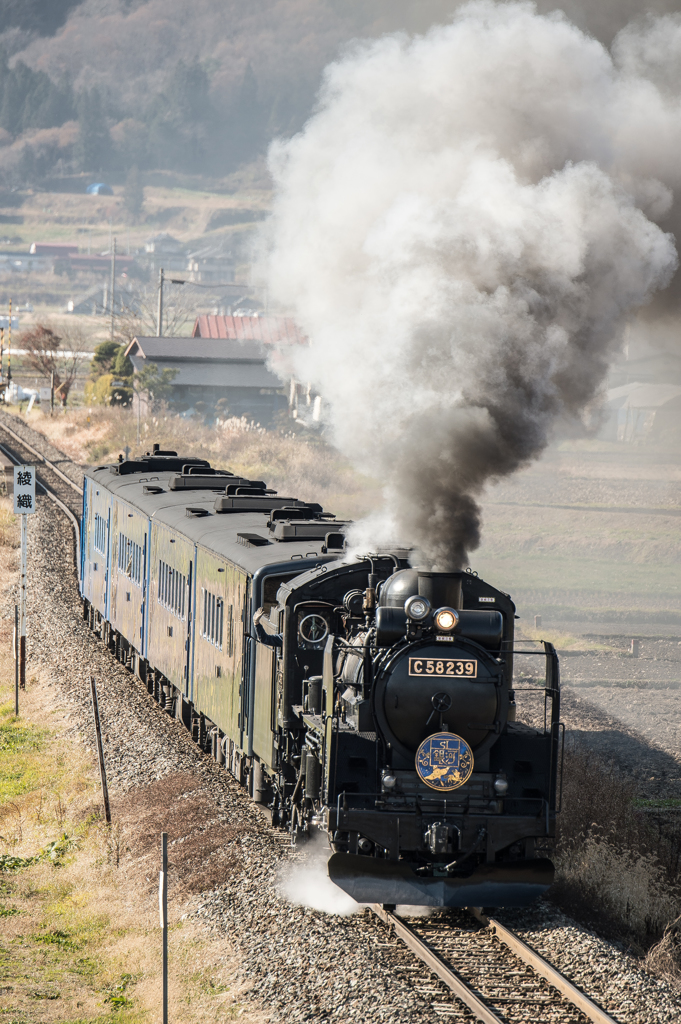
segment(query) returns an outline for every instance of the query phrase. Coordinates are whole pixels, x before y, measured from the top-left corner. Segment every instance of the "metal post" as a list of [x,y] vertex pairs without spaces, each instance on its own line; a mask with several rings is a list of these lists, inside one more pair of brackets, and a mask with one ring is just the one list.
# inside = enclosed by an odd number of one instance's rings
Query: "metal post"
[[26,685],[26,588],[27,566],[27,514],[23,513],[21,517],[21,565],[20,588],[20,613],[19,646],[19,684],[21,689],[25,689]]
[[14,646],[15,672],[15,716],[18,717],[19,713],[19,661],[18,652],[19,646],[18,642],[19,628],[19,609],[17,604],[15,604]]
[[163,1001],[162,1014],[163,1024],[168,1024],[168,927],[167,904],[167,871],[168,867],[167,856],[167,833],[162,832],[162,868],[159,881],[159,903],[162,932],[162,962],[163,984]]
[[54,404],[54,371],[51,371],[51,381],[50,388],[51,392],[50,399],[50,416],[53,416]]
[[163,336],[163,297],[164,275],[164,269],[161,267],[159,277],[159,292],[158,303],[157,326],[157,336],[159,337]]
[[140,433],[141,397],[141,392],[138,388],[136,392],[137,396],[137,436],[136,441],[138,448],[141,443]]
[[12,376],[11,369],[11,335],[12,313],[12,300],[10,297],[9,304],[9,312],[8,335],[8,366],[7,377],[8,389],[11,385]]
[[90,684],[98,754],[102,792],[106,823],[111,825],[111,814],[105,768],[98,704],[97,692],[94,677],[90,677]]
[[111,341],[114,341],[115,323],[115,317],[114,313],[115,307],[115,278],[116,256],[116,237],[113,240],[111,251],[111,276],[110,291],[111,313],[111,322],[110,333]]

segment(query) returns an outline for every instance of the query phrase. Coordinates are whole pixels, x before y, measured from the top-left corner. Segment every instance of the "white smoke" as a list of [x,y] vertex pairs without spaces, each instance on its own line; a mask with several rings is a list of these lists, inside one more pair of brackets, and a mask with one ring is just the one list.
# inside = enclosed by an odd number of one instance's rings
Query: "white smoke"
[[441,568],[459,568],[480,539],[477,498],[488,481],[512,472],[543,451],[558,415],[578,415],[599,390],[628,315],[669,283],[677,264],[673,238],[654,222],[668,215],[679,180],[681,19],[671,16],[622,31],[610,53],[559,13],[540,17],[532,4],[475,2],[459,9],[451,23],[414,39],[401,34],[359,45],[327,69],[316,112],[299,135],[271,147],[270,164],[276,186],[267,263],[268,282],[274,298],[291,309],[312,343],[298,354],[297,375],[314,383],[324,396],[334,440],[358,467],[385,483],[385,512],[362,525],[362,542],[371,546],[391,536],[418,546],[421,558]]
[[280,894],[290,902],[317,910],[331,915],[348,916],[362,910],[362,906],[333,882],[328,875],[327,865],[331,851],[320,833],[315,833],[304,849],[304,855],[300,861],[283,865],[277,880],[277,888]]

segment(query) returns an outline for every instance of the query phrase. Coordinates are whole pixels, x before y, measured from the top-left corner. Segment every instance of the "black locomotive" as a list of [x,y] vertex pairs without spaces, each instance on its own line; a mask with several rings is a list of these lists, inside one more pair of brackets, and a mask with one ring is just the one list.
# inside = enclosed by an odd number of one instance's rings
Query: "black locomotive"
[[554,870],[548,856],[555,825],[560,730],[558,659],[552,646],[546,643],[545,726],[539,729],[516,721],[513,676],[515,607],[509,597],[470,572],[433,572],[410,567],[408,550],[381,551],[358,557],[345,552],[345,526],[318,505],[277,495],[263,484],[211,468],[206,461],[157,450],[141,458],[101,467],[86,475],[82,524],[81,586],[85,618],[148,688],[249,791],[295,839],[318,829],[327,832],[333,853],[328,863],[331,880],[360,902],[441,906],[525,905],[551,885]]

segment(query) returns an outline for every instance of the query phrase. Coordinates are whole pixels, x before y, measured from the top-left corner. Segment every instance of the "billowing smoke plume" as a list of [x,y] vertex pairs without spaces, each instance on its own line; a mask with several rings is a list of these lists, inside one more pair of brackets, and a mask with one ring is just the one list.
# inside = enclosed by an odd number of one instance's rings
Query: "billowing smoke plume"
[[323,394],[334,440],[356,465],[385,483],[385,510],[363,525],[362,542],[370,546],[392,539],[417,545],[420,558],[439,568],[458,568],[479,541],[480,515],[476,500],[487,482],[512,472],[542,452],[558,415],[578,415],[599,391],[628,315],[669,282],[677,264],[673,238],[655,222],[669,215],[679,172],[681,19],[670,17],[623,31],[610,52],[559,14],[539,17],[533,5],[478,2],[460,8],[451,24],[414,39],[396,35],[358,46],[327,70],[316,113],[298,136],[271,149],[270,162],[276,185],[267,279],[276,298],[293,310],[312,343],[298,358],[297,375],[314,382]]

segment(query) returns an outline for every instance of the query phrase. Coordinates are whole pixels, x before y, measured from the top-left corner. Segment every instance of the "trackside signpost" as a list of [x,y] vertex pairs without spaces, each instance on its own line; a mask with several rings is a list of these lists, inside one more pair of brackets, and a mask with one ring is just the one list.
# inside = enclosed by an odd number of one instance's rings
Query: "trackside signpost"
[[36,489],[35,466],[17,465],[14,469],[14,503],[13,512],[21,516],[21,569],[20,586],[19,631],[17,650],[19,669],[19,685],[21,689],[25,689],[26,681],[26,594],[27,560],[27,516],[36,512],[35,493]]
[[159,877],[159,903],[160,925],[162,929],[162,972],[163,976],[162,1007],[162,1024],[168,1024],[168,925],[167,902],[167,876],[168,872],[167,849],[167,833],[163,832],[161,837],[162,841],[162,865]]

